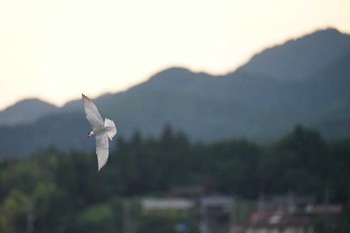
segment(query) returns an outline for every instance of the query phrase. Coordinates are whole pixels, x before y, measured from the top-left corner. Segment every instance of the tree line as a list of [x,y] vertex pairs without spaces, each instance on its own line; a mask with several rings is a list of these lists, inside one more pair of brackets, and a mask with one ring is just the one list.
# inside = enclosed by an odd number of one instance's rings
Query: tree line
[[[31,156],[20,160],[0,159],[0,232],[26,232],[31,226],[37,233],[56,232],[105,232],[122,231],[122,212],[123,200],[145,196],[164,196],[173,186],[201,185],[207,193],[224,194],[254,200],[259,194],[270,195],[292,192],[299,194],[314,195],[319,203],[323,201],[325,190],[327,190],[329,202],[335,202],[347,205],[345,214],[349,212],[350,182],[350,139],[326,142],[317,131],[298,126],[290,133],[274,143],[267,145],[261,145],[245,140],[231,140],[209,143],[193,143],[184,134],[175,132],[168,125],[158,138],[144,137],[136,132],[130,139],[118,138],[115,149],[111,151],[107,166],[97,173],[97,160],[94,152],[89,153],[77,151],[63,152],[53,148],[38,152]],[[138,232],[147,232],[147,228],[140,227]]]

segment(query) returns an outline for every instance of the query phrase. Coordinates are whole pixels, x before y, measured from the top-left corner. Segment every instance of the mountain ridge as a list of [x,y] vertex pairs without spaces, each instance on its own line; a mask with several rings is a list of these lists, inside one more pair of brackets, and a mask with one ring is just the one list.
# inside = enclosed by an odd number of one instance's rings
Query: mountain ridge
[[42,100],[35,98],[29,98],[25,99],[19,101],[0,112],[0,125],[12,125],[30,123],[36,120],[42,116],[56,113],[60,109],[54,105]]
[[[328,29],[320,30],[308,34],[300,38],[289,40],[281,44],[266,49],[256,54],[244,65],[238,68],[250,73],[274,78],[281,81],[292,81],[296,79],[301,80],[306,78],[328,63],[347,53],[350,49],[350,36],[344,33],[340,33],[337,29],[329,28]],[[309,69],[311,64],[314,68],[307,72],[304,72]],[[324,59],[317,59],[317,57],[321,57]],[[294,53],[294,57],[290,55]]]
[[[273,62],[281,57],[279,52],[275,52],[278,57],[270,57],[270,64],[267,72],[257,72],[247,63],[233,72],[217,76],[201,72],[194,72],[182,67],[173,67],[160,71],[147,80],[123,92],[106,94],[94,99],[102,115],[114,120],[121,135],[128,138],[137,130],[146,135],[157,135],[165,125],[170,124],[176,130],[183,131],[194,141],[210,141],[231,138],[244,138],[264,143],[270,142],[292,129],[297,123],[317,129],[328,139],[350,136],[350,121],[346,118],[350,113],[350,94],[347,90],[350,84],[350,49],[345,51],[342,49],[350,47],[350,36],[345,34],[334,36],[335,30],[329,32],[316,32],[291,42],[287,51],[299,51],[310,50],[303,53],[292,53],[288,56],[298,56],[288,59],[298,61],[291,67],[303,71],[303,79],[293,77],[276,79],[281,67],[271,68],[278,65]],[[53,146],[66,150],[73,149],[93,149],[94,143],[81,140],[90,127],[85,119],[82,105],[80,100],[74,100],[67,103],[56,114],[43,116],[30,124],[19,126],[0,126],[0,150],[7,155],[22,155],[40,147]],[[318,46],[324,48],[324,41],[331,44],[332,49],[337,48],[332,58],[319,56]],[[313,56],[321,60],[310,64],[307,60],[297,59],[305,53],[310,53],[314,52]],[[24,136],[29,131],[36,136],[34,141],[28,142]],[[267,62],[265,57],[256,56],[255,61],[262,59],[260,63]],[[311,43],[310,37],[316,45],[304,47],[302,45]],[[19,140],[21,147],[14,147]],[[6,139],[1,140],[2,135],[8,135]],[[278,45],[275,49],[280,50],[282,45]],[[321,35],[328,35],[325,40]],[[307,63],[299,66],[301,62]]]

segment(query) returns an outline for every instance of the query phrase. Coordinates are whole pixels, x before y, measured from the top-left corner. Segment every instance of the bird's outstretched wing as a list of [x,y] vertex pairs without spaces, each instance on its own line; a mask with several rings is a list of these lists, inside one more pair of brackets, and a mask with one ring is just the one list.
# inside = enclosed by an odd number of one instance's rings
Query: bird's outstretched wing
[[96,151],[98,162],[98,170],[99,170],[103,167],[104,167],[107,162],[109,154],[109,146],[108,137],[106,133],[103,133],[96,136],[95,135],[96,141]]
[[88,97],[83,94],[82,93],[82,97],[87,120],[89,121],[94,131],[95,130],[102,127],[100,126],[103,126],[103,120],[96,106]]

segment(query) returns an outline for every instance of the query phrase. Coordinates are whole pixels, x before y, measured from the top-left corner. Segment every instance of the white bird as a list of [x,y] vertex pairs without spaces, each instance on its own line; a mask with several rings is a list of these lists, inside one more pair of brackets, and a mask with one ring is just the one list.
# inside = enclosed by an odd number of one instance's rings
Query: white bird
[[87,120],[89,121],[91,125],[93,130],[89,132],[87,138],[92,137],[90,136],[95,136],[96,142],[96,151],[98,162],[98,171],[103,167],[104,167],[107,162],[109,154],[109,143],[108,138],[111,140],[117,134],[117,130],[115,125],[113,121],[109,119],[105,118],[104,122],[95,104],[86,96],[82,93],[82,98],[86,115]]

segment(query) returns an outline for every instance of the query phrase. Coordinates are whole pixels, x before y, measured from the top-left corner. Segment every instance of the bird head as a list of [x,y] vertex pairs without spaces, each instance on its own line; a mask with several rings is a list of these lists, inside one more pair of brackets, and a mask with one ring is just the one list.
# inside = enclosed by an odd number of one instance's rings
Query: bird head
[[94,135],[93,131],[89,131],[91,132],[88,132],[87,137],[87,139],[92,136]]

